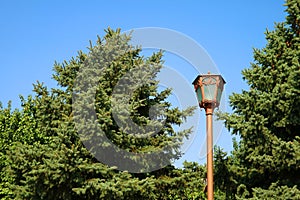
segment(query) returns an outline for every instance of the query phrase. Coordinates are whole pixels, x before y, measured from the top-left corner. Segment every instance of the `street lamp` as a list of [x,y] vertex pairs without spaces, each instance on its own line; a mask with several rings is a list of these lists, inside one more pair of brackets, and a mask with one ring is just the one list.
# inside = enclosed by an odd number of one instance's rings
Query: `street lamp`
[[214,108],[219,107],[221,97],[225,82],[221,75],[213,75],[208,72],[208,74],[202,75],[198,75],[196,79],[193,82],[193,83],[199,104],[200,108],[204,108],[206,113],[206,122],[207,144],[207,194],[208,200],[213,200],[214,196],[213,191],[213,150],[212,117]]

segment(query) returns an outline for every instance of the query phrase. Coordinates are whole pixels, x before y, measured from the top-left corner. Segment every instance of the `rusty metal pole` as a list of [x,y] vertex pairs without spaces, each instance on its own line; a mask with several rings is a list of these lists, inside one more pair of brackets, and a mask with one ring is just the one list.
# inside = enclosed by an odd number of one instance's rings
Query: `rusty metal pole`
[[207,196],[208,200],[212,200],[214,199],[214,195],[213,176],[213,138],[212,121],[213,109],[214,109],[212,105],[205,107],[206,115],[206,123],[207,141]]

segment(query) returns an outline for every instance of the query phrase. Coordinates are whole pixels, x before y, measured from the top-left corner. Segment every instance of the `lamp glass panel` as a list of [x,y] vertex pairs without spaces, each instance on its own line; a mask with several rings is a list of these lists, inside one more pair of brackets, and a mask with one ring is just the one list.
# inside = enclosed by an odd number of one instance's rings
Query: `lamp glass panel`
[[213,84],[211,85],[203,85],[204,89],[204,92],[205,100],[213,100],[214,98],[216,86],[217,85]]
[[217,102],[220,103],[221,99],[222,91],[219,87],[218,89],[217,96]]
[[201,89],[199,86],[196,91],[197,95],[197,98],[200,103],[203,99]]
[[211,101],[215,99],[216,86],[216,82],[217,82],[216,78],[212,76],[208,76],[208,77],[203,78],[204,96],[204,100],[206,100]]

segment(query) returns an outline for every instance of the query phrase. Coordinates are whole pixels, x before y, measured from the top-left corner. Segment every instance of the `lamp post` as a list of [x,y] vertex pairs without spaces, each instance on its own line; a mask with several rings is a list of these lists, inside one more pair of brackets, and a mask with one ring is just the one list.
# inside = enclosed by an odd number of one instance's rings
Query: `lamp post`
[[220,102],[223,89],[225,82],[221,75],[213,75],[208,72],[208,74],[202,75],[198,75],[196,79],[193,82],[193,83],[199,104],[200,108],[204,108],[206,113],[206,123],[207,145],[207,194],[208,200],[213,200],[214,196],[213,191],[213,139],[212,120],[212,116],[215,108],[219,107]]

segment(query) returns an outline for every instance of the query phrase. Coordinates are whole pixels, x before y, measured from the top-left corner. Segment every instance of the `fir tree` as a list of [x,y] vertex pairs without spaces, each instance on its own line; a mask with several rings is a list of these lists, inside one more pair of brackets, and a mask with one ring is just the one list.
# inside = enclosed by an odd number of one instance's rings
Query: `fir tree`
[[[170,103],[165,100],[172,90],[157,91],[157,81],[153,78],[162,66],[162,52],[158,52],[147,58],[141,57],[139,48],[128,45],[130,36],[121,34],[119,30],[107,29],[103,39],[99,38],[96,45],[90,47],[87,54],[80,51],[77,57],[62,63],[55,63],[53,77],[57,82],[59,87],[49,89],[40,82],[34,85],[34,95],[27,98],[22,97],[22,106],[20,110],[11,111],[10,107],[0,109],[0,174],[0,199],[61,199],[65,200],[84,199],[194,199],[203,197],[204,177],[205,172],[203,167],[196,164],[186,163],[184,169],[176,169],[170,164],[153,172],[133,173],[118,170],[118,165],[112,166],[98,160],[94,157],[93,148],[87,148],[83,144],[85,138],[79,137],[78,132],[82,127],[76,125],[73,105],[74,93],[77,98],[84,97],[86,91],[79,89],[89,83],[82,79],[80,72],[82,66],[88,67],[88,72],[94,73],[93,67],[105,64],[105,69],[95,82],[96,91],[93,106],[100,126],[105,134],[116,146],[129,152],[145,153],[163,149],[166,154],[163,159],[177,159],[181,154],[179,148],[182,141],[191,131],[190,129],[177,133],[172,127],[183,123],[188,115],[192,113],[192,108],[181,111],[177,108],[172,108]],[[123,129],[130,130],[131,127],[120,129],[113,117],[111,102],[114,87],[125,74],[141,66],[146,66],[149,81],[140,88],[134,91],[129,103],[131,117],[136,124],[143,126],[151,125],[150,121],[154,118],[160,120],[160,116],[149,116],[149,108],[157,104],[164,110],[166,118],[160,131],[153,137],[133,137]],[[105,56],[113,56],[112,52],[118,52],[117,47],[121,44],[127,48],[118,49],[123,52],[113,59],[113,62],[105,63]],[[135,163],[145,165],[145,169],[151,169],[155,163],[148,162],[146,166],[144,160],[140,159]],[[89,132],[86,137],[95,137],[97,133]],[[101,147],[105,149],[107,144],[95,143]],[[135,161],[133,157],[128,156],[129,161]],[[80,85],[76,84],[77,79],[82,81]],[[164,145],[170,148],[164,149]],[[119,38],[113,41],[112,38]],[[91,64],[91,60],[96,62]]]
[[299,199],[300,191],[300,121],[300,6],[300,0],[286,0],[287,11],[286,21],[282,23],[276,23],[273,31],[266,30],[266,37],[267,43],[265,47],[261,49],[254,49],[254,61],[249,68],[242,71],[243,77],[249,85],[250,89],[239,94],[234,94],[230,96],[230,104],[233,109],[233,114],[226,114],[222,116],[228,129],[240,137],[240,142],[236,147],[229,161],[231,163],[229,167],[237,189],[238,196],[244,198],[254,196],[253,199],[266,199],[270,198],[279,199],[283,199],[289,192],[289,199]]

